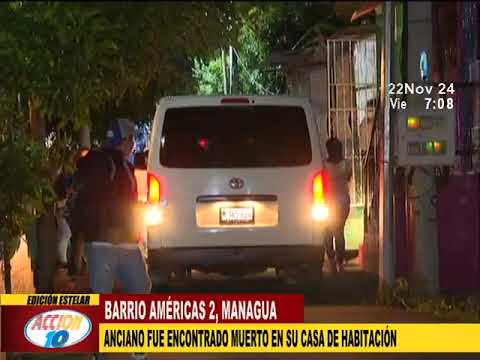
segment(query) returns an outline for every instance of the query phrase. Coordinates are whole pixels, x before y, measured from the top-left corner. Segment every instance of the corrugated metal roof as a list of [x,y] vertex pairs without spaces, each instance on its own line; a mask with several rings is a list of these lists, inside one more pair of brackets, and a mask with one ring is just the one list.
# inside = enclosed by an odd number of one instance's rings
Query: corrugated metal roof
[[365,16],[369,14],[374,11],[376,7],[381,5],[385,2],[379,1],[375,2],[365,2],[365,4],[353,13],[351,18],[351,22],[352,22]]
[[367,25],[354,25],[340,30],[328,39],[336,39],[347,38],[352,39],[359,38],[363,38],[371,36],[372,34],[376,34],[377,29],[378,31],[378,26],[373,24]]

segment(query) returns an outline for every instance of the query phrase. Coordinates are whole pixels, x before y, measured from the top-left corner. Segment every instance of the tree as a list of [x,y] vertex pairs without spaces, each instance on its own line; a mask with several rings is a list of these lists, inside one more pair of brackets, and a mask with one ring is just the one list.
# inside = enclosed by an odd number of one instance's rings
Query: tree
[[[208,56],[213,50],[228,43],[235,32],[237,19],[231,2],[162,2],[158,3],[102,2],[20,2],[0,3],[0,105],[1,142],[0,153],[3,168],[10,167],[8,173],[0,175],[0,188],[4,196],[16,195],[3,199],[0,209],[2,242],[6,250],[18,240],[19,234],[26,231],[28,221],[26,212],[40,214],[47,197],[49,183],[72,148],[72,140],[82,125],[90,125],[97,132],[93,137],[103,137],[105,127],[113,115],[125,110],[147,117],[153,111],[156,98],[161,95],[188,87],[190,63],[185,60],[197,56]],[[52,141],[46,146],[45,135]]]
[[[227,56],[222,57],[221,51],[217,51],[216,56],[209,60],[195,59],[193,66],[193,78],[196,82],[196,89],[197,93],[205,95],[221,95],[225,93],[224,87],[229,88],[229,69],[233,68],[230,62],[236,60],[236,65],[233,71],[238,73],[238,87],[239,93],[248,94],[262,94],[264,95],[280,93],[282,89],[283,77],[281,73],[277,71],[268,71],[268,59],[270,52],[265,41],[261,39],[251,26],[245,22],[240,29],[235,43],[236,45],[233,50],[233,55],[236,59],[231,59]],[[225,80],[228,84],[225,87]]]
[[197,87],[198,94],[211,95],[219,95],[224,94],[224,79],[225,65],[224,60],[220,54],[213,59],[208,61],[204,61],[201,59],[194,59],[193,74],[193,78],[198,82]]
[[53,192],[48,178],[45,174],[47,158],[45,152],[45,148],[30,138],[25,136],[23,132],[14,129],[11,122],[2,118],[2,131],[0,131],[0,168],[4,170],[0,174],[0,220],[0,255],[4,262],[4,272],[5,292],[10,293],[12,289],[10,274],[10,261],[20,244],[20,239],[35,219],[32,207],[38,212],[43,211],[45,204],[50,202],[53,198]]
[[148,87],[154,85],[156,93],[176,89],[178,83],[184,84],[185,73],[183,59],[195,56],[204,56],[228,40],[234,32],[235,17],[232,3],[202,2],[171,2],[135,4],[126,2],[111,3],[41,2],[21,2],[0,4],[0,23],[4,25],[0,37],[2,69],[0,73],[5,88],[11,96],[21,95],[31,107],[37,106],[47,121],[62,127],[73,124],[75,129],[91,120],[91,111],[103,111],[112,103],[118,106],[126,96],[140,98]]
[[[312,40],[320,33],[324,35],[332,35],[339,27],[344,25],[343,21],[336,17],[333,2],[238,2],[236,9],[237,13],[241,20],[241,26],[236,40],[233,44],[236,48],[240,68],[238,72],[240,76],[239,86],[242,93],[247,94],[278,94],[284,92],[285,86],[285,77],[281,69],[271,67],[268,63],[268,59],[273,51],[290,51],[310,45]],[[219,95],[224,93],[223,88],[222,63],[220,54],[217,52],[216,56],[207,61],[197,60],[193,67],[193,76],[196,82],[196,90],[199,94],[212,95]]]
[[239,36],[240,47],[237,52],[240,69],[240,82],[241,90],[245,93],[268,95],[279,94],[283,91],[284,76],[280,69],[274,69],[268,63],[271,52],[267,42],[262,39],[261,35],[257,33],[249,22],[245,22],[244,26],[240,29]]
[[302,45],[308,45],[310,40],[320,33],[327,36],[331,35],[340,27],[345,25],[344,21],[337,17],[335,11],[335,2],[328,1],[314,2],[299,2],[288,1],[284,2],[249,2],[251,7],[248,12],[249,22],[252,27],[267,44],[271,50],[292,50]]

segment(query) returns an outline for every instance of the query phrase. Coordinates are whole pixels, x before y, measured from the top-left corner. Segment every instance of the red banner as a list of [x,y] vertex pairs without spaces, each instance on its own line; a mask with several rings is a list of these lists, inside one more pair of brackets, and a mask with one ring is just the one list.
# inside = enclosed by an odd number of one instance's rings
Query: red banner
[[100,302],[101,308],[103,309],[101,322],[133,322],[137,323],[150,322],[160,322],[197,323],[201,322],[216,323],[270,323],[274,322],[287,323],[304,322],[304,295],[249,294],[216,294],[212,295],[200,294],[156,294],[147,296],[141,295],[102,295]]
[[87,305],[61,305],[66,298],[70,304],[80,304],[65,295],[11,295],[2,295],[2,312],[1,351],[7,352],[98,352],[99,324],[104,323],[298,323],[304,321],[304,295],[276,294],[168,294],[134,295],[120,294],[100,295],[100,301],[95,304],[91,302]]
[[[98,306],[35,306],[27,305],[25,306],[2,306],[1,323],[2,321],[1,340],[1,352],[93,352],[98,351],[98,328],[100,312]],[[44,320],[43,314],[56,310],[61,310],[65,311],[65,309],[76,311],[89,319],[91,323],[91,330],[83,341],[67,347],[46,347],[48,332],[55,331],[54,326],[50,327],[51,319]],[[43,332],[43,344],[38,341],[36,346],[28,337],[26,329],[27,325],[31,320],[39,319],[43,317],[42,322],[47,324],[38,326],[34,331]]]

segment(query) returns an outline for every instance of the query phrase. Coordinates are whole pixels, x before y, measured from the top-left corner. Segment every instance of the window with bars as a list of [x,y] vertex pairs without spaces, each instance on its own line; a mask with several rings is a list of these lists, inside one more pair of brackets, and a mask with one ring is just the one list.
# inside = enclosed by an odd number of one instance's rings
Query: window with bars
[[378,95],[377,76],[377,56],[375,35],[361,36],[353,35],[349,37],[329,39],[327,43],[328,104],[328,132],[330,136],[335,136],[343,142],[346,162],[351,166],[352,173],[351,194],[352,204],[358,206],[365,205],[364,190],[364,167],[370,142]]

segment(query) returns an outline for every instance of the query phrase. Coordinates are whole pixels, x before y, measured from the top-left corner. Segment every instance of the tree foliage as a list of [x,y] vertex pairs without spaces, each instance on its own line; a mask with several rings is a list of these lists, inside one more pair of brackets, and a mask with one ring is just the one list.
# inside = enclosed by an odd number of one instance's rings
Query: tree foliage
[[194,59],[193,70],[193,77],[197,83],[197,93],[205,95],[219,95],[224,94],[224,71],[226,76],[226,71],[225,67],[227,64],[225,58],[223,60],[221,55],[218,55],[210,60],[206,61],[199,59]]
[[[235,8],[241,20],[241,26],[235,43],[239,57],[239,89],[242,94],[277,94],[283,92],[285,83],[284,75],[280,69],[274,69],[269,65],[268,60],[273,51],[289,51],[311,45],[316,36],[320,33],[327,36],[335,32],[339,27],[344,25],[343,21],[335,17],[334,2],[238,2]],[[212,95],[219,95],[224,93],[223,86],[224,79],[221,59],[218,53],[208,61],[195,61],[193,69],[193,76],[196,83],[196,89],[199,94]],[[227,69],[229,64],[227,59]]]
[[[96,132],[94,138],[103,136],[106,125],[114,115],[136,115],[135,119],[148,116],[154,109],[156,99],[163,94],[176,92],[188,86],[191,65],[189,61],[193,56],[206,57],[214,50],[236,38],[237,19],[232,2],[49,2],[0,2],[0,152],[0,238],[7,247],[16,243],[20,234],[26,230],[32,218],[32,208],[37,209],[36,214],[40,213],[45,202],[52,200],[50,181],[55,172],[49,171],[68,157],[68,147],[80,126],[89,123]],[[29,123],[30,113],[37,105],[51,136],[50,146],[45,147],[43,143],[34,143],[29,136]]]
[[301,2],[288,1],[284,2],[249,2],[251,7],[248,12],[249,22],[253,28],[272,50],[291,50],[296,46],[308,44],[308,40],[310,40],[320,33],[327,36],[332,34],[340,27],[345,25],[343,21],[337,17],[335,13],[334,2],[330,1],[310,2]]
[[232,44],[236,44],[233,55],[236,59],[236,67],[232,70],[231,59],[229,55],[229,48],[227,47],[224,52],[224,59],[222,59],[220,51],[217,51],[216,56],[206,61],[195,59],[193,67],[193,78],[196,83],[196,89],[197,93],[205,95],[220,95],[225,94],[225,86],[229,94],[230,82],[230,70],[238,73],[238,92],[245,94],[260,94],[264,95],[273,94],[277,94],[281,92],[283,78],[281,72],[269,71],[268,59],[270,55],[270,51],[265,40],[261,38],[248,21],[244,20],[243,24],[239,30],[237,40]]
[[45,173],[47,159],[45,152],[45,148],[29,138],[16,131],[12,131],[8,136],[0,136],[0,177],[1,190],[0,195],[0,242],[5,245],[0,247],[0,250],[4,250],[6,259],[10,259],[18,247],[20,238],[36,218],[31,208],[35,208],[37,213],[42,212],[46,203],[53,199],[53,193],[48,177]]
[[153,85],[156,93],[169,91],[184,83],[186,65],[184,60],[194,56],[205,56],[228,40],[234,29],[235,20],[232,4],[227,2],[183,2],[139,3],[121,2],[91,3],[69,2],[19,2],[0,4],[0,46],[1,76],[6,94],[15,97],[20,93],[23,99],[37,98],[40,102],[42,114],[51,122],[64,127],[73,124],[75,128],[90,121],[92,111],[103,112],[111,105],[119,105],[125,96],[140,97]]
[[245,93],[252,94],[272,95],[281,93],[284,79],[283,74],[277,69],[273,69],[268,62],[271,52],[267,42],[262,39],[261,35],[254,30],[250,23],[246,22],[239,32],[240,49],[238,49],[240,74],[240,90]]

